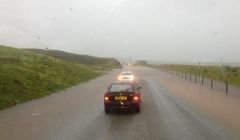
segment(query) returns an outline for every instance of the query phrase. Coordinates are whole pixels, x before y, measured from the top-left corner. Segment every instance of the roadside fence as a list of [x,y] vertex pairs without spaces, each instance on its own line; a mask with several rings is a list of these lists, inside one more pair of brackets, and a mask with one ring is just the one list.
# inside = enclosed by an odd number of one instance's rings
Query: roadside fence
[[200,85],[214,90],[216,90],[222,92],[224,92],[227,96],[228,94],[235,95],[240,95],[240,87],[238,86],[233,85],[229,84],[229,81],[225,81],[225,82],[212,79],[205,78],[204,76],[199,74],[200,75],[195,75],[187,73],[184,73],[175,71],[161,70],[171,75],[178,77],[178,78],[186,80],[192,82],[196,84],[202,84]]
[[60,62],[64,62],[67,60],[56,58],[57,57],[44,56],[40,56],[34,55],[30,56],[20,55],[21,54],[17,55],[5,56],[0,56],[0,64],[16,63],[27,62],[27,61],[31,62],[40,61],[45,61]]

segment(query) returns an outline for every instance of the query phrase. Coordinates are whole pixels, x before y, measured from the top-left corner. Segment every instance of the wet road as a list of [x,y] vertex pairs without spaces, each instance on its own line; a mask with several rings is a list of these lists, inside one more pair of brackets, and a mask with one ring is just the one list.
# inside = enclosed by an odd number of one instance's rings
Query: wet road
[[0,139],[7,140],[93,140],[97,139],[102,140],[116,140],[120,139],[129,140],[177,140],[227,140],[231,139],[225,130],[199,113],[176,98],[161,84],[162,77],[169,76],[159,71],[147,68],[137,67],[128,67],[137,75],[139,84],[143,87],[142,94],[142,98],[141,113],[137,114],[129,112],[115,112],[106,115],[103,110],[103,95],[111,81],[115,81],[120,70],[116,70],[108,74],[91,81],[71,88],[58,94],[54,94],[44,98],[26,103],[0,112]]

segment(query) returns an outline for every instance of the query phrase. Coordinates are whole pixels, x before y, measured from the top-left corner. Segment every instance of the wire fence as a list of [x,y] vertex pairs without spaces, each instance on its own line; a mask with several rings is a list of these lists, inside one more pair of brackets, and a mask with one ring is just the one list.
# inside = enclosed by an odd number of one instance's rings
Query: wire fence
[[21,55],[12,55],[10,56],[0,56],[0,64],[18,63],[23,62],[29,62],[44,61],[60,62],[65,62],[66,60],[50,56],[41,56],[33,55],[31,56],[27,55],[29,56]]
[[229,84],[229,81],[220,81],[212,79],[206,78],[204,76],[200,75],[195,75],[188,73],[184,73],[175,71],[161,70],[169,74],[177,77],[181,79],[183,79],[192,82],[196,84],[200,84],[202,86],[215,90],[222,92],[224,92],[227,96],[228,94],[235,95],[239,96],[240,94],[240,87],[238,86]]
[[[39,62],[50,61],[54,63],[70,63],[86,65],[83,63],[81,63],[72,61],[62,58],[52,56],[44,55],[23,55],[17,54],[19,55],[15,55],[1,56],[0,54],[0,64],[16,64],[24,62],[31,62],[29,63]],[[110,69],[109,67],[104,65],[105,64],[98,64],[100,65],[94,64],[96,65],[85,64],[87,65],[91,68],[98,71],[101,71]]]

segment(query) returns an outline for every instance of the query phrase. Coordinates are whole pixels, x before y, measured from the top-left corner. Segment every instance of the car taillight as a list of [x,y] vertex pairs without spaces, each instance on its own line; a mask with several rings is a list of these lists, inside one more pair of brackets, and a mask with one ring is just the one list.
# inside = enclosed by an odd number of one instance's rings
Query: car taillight
[[107,97],[106,95],[104,98],[105,101],[108,101],[109,99],[108,95]]
[[134,94],[133,99],[134,102],[138,102],[140,100],[140,96],[138,94]]
[[104,101],[109,101],[110,99],[109,95],[105,94],[104,97]]
[[139,99],[139,97],[138,96],[134,96],[133,99],[134,101],[138,101]]

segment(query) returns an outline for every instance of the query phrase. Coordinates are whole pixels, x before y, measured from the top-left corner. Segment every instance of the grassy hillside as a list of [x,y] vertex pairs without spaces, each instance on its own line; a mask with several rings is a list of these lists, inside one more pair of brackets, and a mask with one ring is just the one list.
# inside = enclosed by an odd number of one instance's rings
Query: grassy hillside
[[189,74],[196,75],[200,75],[200,74],[206,78],[207,78],[220,81],[227,81],[231,84],[240,86],[240,68],[238,67],[222,66],[224,67],[216,66],[201,66],[201,67],[194,65],[162,65],[156,66],[158,65],[152,65],[152,67],[153,67],[164,70],[171,71],[175,71]]
[[39,53],[46,55],[47,55],[61,59],[73,62],[77,62],[78,63],[87,65],[94,66],[102,67],[106,69],[117,69],[122,68],[122,67],[119,61],[113,58],[103,58],[90,56],[86,55],[82,55],[70,53],[62,51],[56,50],[51,50],[33,49],[26,49],[28,50]]
[[[69,87],[78,83],[86,81],[96,77],[101,74],[96,72],[96,70],[84,65],[57,60],[58,61],[51,61],[55,59],[49,57],[46,60],[44,55],[39,54],[28,51],[8,47],[4,46],[0,46],[0,109],[2,109],[16,104],[25,102],[34,99],[48,95],[56,91]],[[16,61],[9,61],[11,60],[18,60]],[[20,55],[20,59],[18,58]]]

